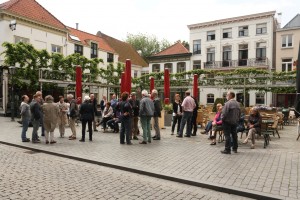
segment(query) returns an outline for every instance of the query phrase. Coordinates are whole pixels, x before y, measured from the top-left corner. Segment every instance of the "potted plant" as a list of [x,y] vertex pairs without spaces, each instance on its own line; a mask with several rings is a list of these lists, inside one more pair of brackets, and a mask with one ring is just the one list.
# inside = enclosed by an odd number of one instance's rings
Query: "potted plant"
[[173,105],[171,104],[165,104],[163,107],[165,113],[163,114],[165,114],[164,117],[164,122],[165,126],[171,126],[172,122],[172,121]]

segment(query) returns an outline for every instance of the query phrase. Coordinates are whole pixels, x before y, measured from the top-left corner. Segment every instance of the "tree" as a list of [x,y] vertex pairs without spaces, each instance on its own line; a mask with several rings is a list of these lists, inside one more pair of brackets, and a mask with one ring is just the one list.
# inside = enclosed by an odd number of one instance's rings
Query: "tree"
[[149,35],[140,33],[135,35],[128,33],[125,42],[126,42],[132,45],[137,51],[141,51],[141,56],[145,59],[150,56],[159,52],[164,49],[169,47],[171,44],[170,42],[165,39],[164,39],[161,41],[158,40],[156,36],[152,35]]

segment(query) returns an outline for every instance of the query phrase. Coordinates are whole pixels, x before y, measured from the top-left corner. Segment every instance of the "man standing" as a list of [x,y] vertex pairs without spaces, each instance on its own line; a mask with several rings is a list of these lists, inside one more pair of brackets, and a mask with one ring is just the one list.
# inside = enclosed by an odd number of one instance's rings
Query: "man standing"
[[39,128],[42,116],[41,108],[40,103],[41,100],[39,95],[35,94],[31,103],[30,104],[30,109],[32,116],[31,114],[33,128],[32,135],[32,143],[40,143],[40,140],[38,138],[38,134],[37,132]]
[[[54,131],[56,127],[57,123],[58,116],[59,112],[59,108],[57,106],[53,101],[54,100],[52,96],[50,95],[49,95],[45,97],[45,102],[42,106],[43,114],[43,121],[45,129],[45,143],[48,144],[53,144],[57,142],[54,139]],[[49,138],[49,132],[50,134],[50,141]]]
[[237,141],[237,131],[236,133],[237,126],[240,116],[240,108],[239,104],[235,99],[234,101],[235,96],[235,92],[229,91],[226,97],[228,101],[225,104],[222,110],[222,124],[225,137],[225,150],[221,151],[221,153],[226,154],[230,154],[231,152],[231,136],[233,140],[233,149],[232,147],[233,152],[237,153],[238,144]]
[[28,129],[29,123],[31,118],[30,107],[28,104],[29,98],[27,95],[23,95],[22,98],[22,102],[20,106],[21,113],[20,114],[22,118],[22,131],[21,136],[22,142],[30,142],[30,139],[26,137],[26,133]]
[[153,115],[154,123],[155,137],[154,135],[153,140],[160,140],[160,132],[158,118],[162,117],[161,116],[161,112],[162,108],[160,100],[158,97],[158,91],[155,89],[152,90],[152,95],[154,106],[154,113]]
[[90,95],[90,101],[93,107],[93,129],[95,132],[99,130],[96,129],[97,119],[96,117],[97,113],[97,99],[96,99],[94,94],[92,92]]
[[197,101],[193,96],[192,98],[194,99],[196,107],[193,109],[192,121],[191,119],[192,123],[192,129],[193,131],[192,136],[196,136],[197,128],[198,128],[197,125],[197,121],[198,109],[199,105]]
[[186,91],[185,94],[186,97],[185,98],[183,101],[182,106],[183,111],[183,115],[180,126],[180,133],[175,137],[179,137],[182,138],[183,136],[183,131],[186,123],[187,125],[187,129],[185,137],[191,137],[191,121],[193,113],[194,108],[196,107],[195,100],[190,96],[190,92],[188,91]]
[[76,130],[75,125],[76,119],[78,116],[78,106],[75,99],[74,100],[74,96],[72,94],[68,94],[67,97],[68,101],[70,104],[70,114],[69,125],[72,132],[72,134],[73,135],[69,136],[69,140],[75,140],[76,138]]
[[94,116],[94,112],[93,105],[90,101],[90,97],[89,96],[85,96],[84,98],[84,102],[82,103],[80,107],[80,111],[79,111],[81,116],[82,126],[82,138],[78,141],[83,142],[85,142],[85,138],[86,124],[88,124],[89,136],[89,141],[92,141],[92,133],[93,135],[92,128],[92,124]]
[[115,111],[115,109],[117,105],[118,101],[116,98],[116,96],[117,95],[113,94],[112,95],[110,103],[111,101],[111,108],[112,106],[114,113]]
[[130,138],[132,138],[134,140],[138,140],[137,136],[138,132],[138,124],[139,108],[139,102],[140,104],[139,100],[136,99],[136,93],[134,92],[131,93],[131,98],[129,99],[129,103],[131,104],[133,112],[133,114],[131,126],[131,131]]
[[154,110],[154,106],[153,102],[149,97],[148,92],[145,90],[143,90],[142,93],[142,99],[140,102],[140,107],[139,114],[143,131],[143,141],[139,143],[142,144],[147,144],[147,142],[151,143],[151,136],[150,125],[151,117],[153,116]]

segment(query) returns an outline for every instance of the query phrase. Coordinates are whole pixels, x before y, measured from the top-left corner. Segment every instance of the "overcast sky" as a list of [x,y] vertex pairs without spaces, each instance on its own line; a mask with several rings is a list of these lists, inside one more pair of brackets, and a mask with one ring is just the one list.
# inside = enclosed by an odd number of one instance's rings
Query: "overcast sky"
[[[79,22],[79,29],[90,33],[95,34],[99,31],[118,39],[125,40],[128,33],[136,34],[139,33],[145,33],[155,35],[160,39],[164,38],[173,43],[178,40],[184,40],[189,41],[189,32],[187,25],[238,16],[262,12],[273,11],[282,12],[282,25],[284,25],[294,17],[298,13],[300,13],[300,0],[208,0],[204,1],[198,0],[104,0],[40,0],[36,0],[62,22],[68,26],[75,27],[75,23]],[[1,4],[7,0],[0,0]]]

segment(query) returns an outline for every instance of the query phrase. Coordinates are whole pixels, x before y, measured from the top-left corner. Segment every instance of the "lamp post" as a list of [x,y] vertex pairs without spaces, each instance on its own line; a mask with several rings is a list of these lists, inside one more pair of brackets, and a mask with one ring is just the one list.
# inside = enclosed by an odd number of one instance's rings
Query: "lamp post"
[[15,111],[14,106],[15,108],[14,103],[14,86],[13,75],[15,74],[17,67],[13,66],[11,66],[9,67],[9,71],[11,78],[11,121],[15,121],[14,117]]

